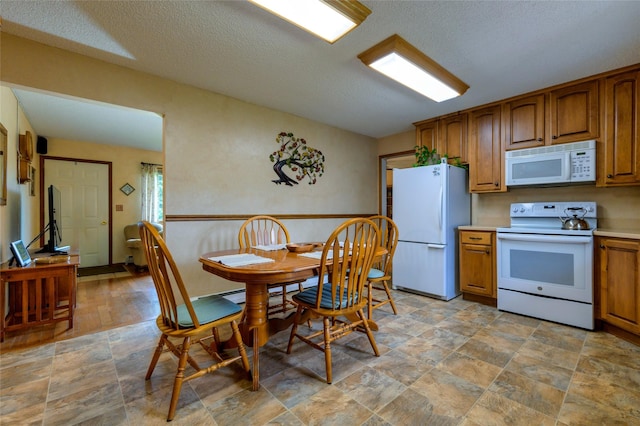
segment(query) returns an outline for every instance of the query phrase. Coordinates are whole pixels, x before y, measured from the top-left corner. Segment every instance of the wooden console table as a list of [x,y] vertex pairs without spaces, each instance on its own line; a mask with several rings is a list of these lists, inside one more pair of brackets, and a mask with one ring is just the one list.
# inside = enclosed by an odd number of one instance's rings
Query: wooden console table
[[[65,262],[47,263],[40,263],[36,259],[49,257],[49,254],[39,255],[33,255],[34,261],[26,267],[8,266],[7,262],[0,266],[0,342],[4,341],[5,332],[43,324],[64,321],[68,321],[69,328],[73,328],[73,317],[76,300],[77,278],[77,269],[80,262],[79,254],[72,252],[68,258],[64,256]],[[8,293],[8,300],[4,299]]]

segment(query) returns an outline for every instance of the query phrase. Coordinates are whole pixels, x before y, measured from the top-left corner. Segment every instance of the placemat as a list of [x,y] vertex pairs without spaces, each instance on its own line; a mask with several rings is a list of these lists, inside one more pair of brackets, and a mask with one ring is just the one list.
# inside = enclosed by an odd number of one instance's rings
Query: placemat
[[226,256],[210,257],[209,260],[221,263],[227,266],[236,267],[254,264],[270,263],[275,262],[273,259],[262,257],[254,254],[244,253],[245,254],[224,255]]
[[270,245],[260,245],[252,246],[252,248],[265,251],[275,251],[279,250],[286,249],[286,244],[272,244]]

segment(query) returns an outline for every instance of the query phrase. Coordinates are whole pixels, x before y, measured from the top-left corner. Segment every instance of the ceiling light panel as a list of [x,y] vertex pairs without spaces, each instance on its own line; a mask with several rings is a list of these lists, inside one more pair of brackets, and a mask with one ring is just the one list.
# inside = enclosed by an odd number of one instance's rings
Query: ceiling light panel
[[441,102],[464,94],[469,86],[434,61],[416,48],[397,35],[394,35],[357,56],[362,62],[389,77],[419,93],[437,102]]
[[251,2],[263,8],[285,20],[331,43],[336,41],[360,24],[372,12],[358,1],[338,0],[249,0]]

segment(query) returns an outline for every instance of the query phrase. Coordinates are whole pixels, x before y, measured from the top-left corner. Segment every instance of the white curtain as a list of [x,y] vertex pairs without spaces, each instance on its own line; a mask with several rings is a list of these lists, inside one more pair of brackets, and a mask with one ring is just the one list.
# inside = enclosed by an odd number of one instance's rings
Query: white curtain
[[162,221],[162,165],[142,163],[142,206],[141,204],[142,219],[151,222],[158,222]]

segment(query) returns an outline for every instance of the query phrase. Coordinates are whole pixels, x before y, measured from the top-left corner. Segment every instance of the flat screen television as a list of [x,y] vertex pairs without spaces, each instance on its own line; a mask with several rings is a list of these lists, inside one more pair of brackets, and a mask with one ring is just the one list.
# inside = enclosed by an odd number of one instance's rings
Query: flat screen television
[[44,231],[48,231],[48,240],[46,244],[40,252],[58,253],[63,252],[67,252],[69,248],[68,246],[61,247],[62,239],[61,231],[62,225],[61,221],[62,215],[62,209],[61,194],[58,188],[51,184],[48,188],[48,222]]

